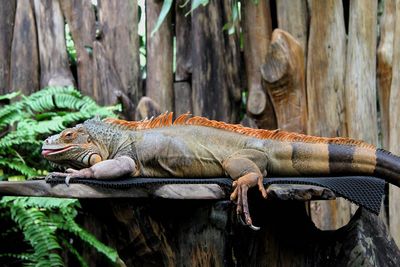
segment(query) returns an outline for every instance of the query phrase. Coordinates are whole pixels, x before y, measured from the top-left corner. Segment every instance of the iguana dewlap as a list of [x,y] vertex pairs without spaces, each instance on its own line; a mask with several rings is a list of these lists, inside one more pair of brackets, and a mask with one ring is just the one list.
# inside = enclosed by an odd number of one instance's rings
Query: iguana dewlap
[[230,176],[233,180],[234,191],[230,198],[237,201],[237,213],[244,214],[247,225],[252,225],[247,202],[247,192],[250,187],[257,186],[265,198],[267,194],[262,183],[264,175],[283,176],[296,176],[309,175],[313,176],[336,175],[374,175],[400,187],[400,158],[390,153],[363,142],[345,138],[328,138],[316,137],[276,130],[274,131],[247,128],[243,126],[214,121],[201,117],[191,117],[187,114],[182,115],[173,121],[171,112],[149,120],[134,122],[113,119],[92,119],[44,140],[42,154],[45,158],[55,163],[69,168],[66,173],[56,173],[66,177],[66,182],[76,177],[102,179],[111,179],[130,176],[153,177],[213,177]]

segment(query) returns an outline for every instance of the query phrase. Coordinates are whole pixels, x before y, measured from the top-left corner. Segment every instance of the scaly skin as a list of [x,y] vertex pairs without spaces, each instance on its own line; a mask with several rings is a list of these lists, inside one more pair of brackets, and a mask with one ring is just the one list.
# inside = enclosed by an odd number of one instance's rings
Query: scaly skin
[[377,176],[399,186],[400,159],[386,151],[376,149],[372,146],[358,141],[340,138],[320,138],[275,131],[257,130],[218,122],[196,117],[188,119],[188,115],[182,115],[172,124],[172,113],[144,122],[129,122],[111,119],[103,121],[93,119],[45,139],[42,153],[44,157],[53,162],[68,168],[65,173],[53,173],[66,177],[66,183],[75,178],[113,179],[128,176],[139,177],[220,177],[228,175],[234,180],[231,199],[237,202],[237,212],[239,216],[244,215],[245,223],[255,229],[250,216],[247,199],[247,190],[257,185],[263,197],[268,197],[262,182],[265,175],[284,176],[298,176],[307,175],[318,176],[348,174]]

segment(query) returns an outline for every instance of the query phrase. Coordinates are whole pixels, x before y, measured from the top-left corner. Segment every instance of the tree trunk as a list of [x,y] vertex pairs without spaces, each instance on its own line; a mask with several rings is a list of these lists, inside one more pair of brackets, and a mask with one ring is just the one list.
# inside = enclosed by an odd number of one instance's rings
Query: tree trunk
[[14,33],[11,51],[11,79],[10,84],[12,91],[20,91],[25,94],[28,95],[40,89],[39,59],[38,42],[35,22],[35,18],[32,3],[31,1],[18,1],[15,19]]
[[213,0],[206,6],[197,8],[192,14],[192,28],[193,48],[192,57],[193,67],[192,86],[192,95],[193,111],[194,115],[202,115],[214,119],[231,122],[236,122],[238,119],[238,113],[240,105],[237,92],[240,91],[240,86],[237,82],[239,78],[234,76],[239,74],[240,69],[233,63],[240,61],[234,57],[239,57],[238,50],[239,39],[235,37],[229,37],[227,32],[222,30],[225,22],[226,24],[227,11],[230,7],[225,7],[225,2]]
[[[316,0],[311,2],[311,16],[310,35],[308,45],[307,72],[307,91],[308,113],[308,133],[314,135],[333,137],[346,135],[344,120],[344,91],[346,44],[346,37],[342,1],[338,0],[320,1]],[[316,202],[311,203],[311,214],[317,226],[322,229],[336,229],[348,222],[350,215],[350,208],[348,203],[343,200]]]
[[152,98],[155,102],[159,104],[162,112],[169,111],[173,111],[174,98],[173,85],[173,48],[171,22],[171,11],[166,17],[162,24],[154,35],[150,35],[154,29],[164,1],[154,0],[148,0],[146,3],[146,14],[147,60],[147,62],[146,96]]
[[93,42],[95,39],[95,15],[92,1],[88,0],[60,0],[61,6],[72,36],[77,54],[77,69],[78,81],[77,79],[78,88],[86,95],[88,95],[98,101],[100,100],[97,92],[94,91],[95,89],[93,85]]
[[61,10],[59,0],[48,0],[42,1],[38,0],[34,0],[34,6],[36,23],[38,36],[38,40],[40,61],[40,72],[41,76],[40,83],[41,88],[48,86],[61,86],[74,85],[74,80],[71,72],[69,66],[68,58],[66,50],[64,28],[64,19]]
[[278,128],[274,109],[273,108],[271,97],[268,91],[263,88],[262,83],[262,79],[260,69],[266,58],[270,41],[272,30],[272,26],[269,1],[260,1],[257,5],[250,1],[244,1],[242,9],[243,11],[243,24],[245,67],[246,72],[248,93],[247,108],[247,112],[251,118],[255,119],[256,123],[259,128],[274,129]]
[[4,94],[10,92],[10,71],[11,49],[13,34],[13,30],[16,8],[16,0],[0,0],[0,34],[1,32],[0,44],[0,94]]

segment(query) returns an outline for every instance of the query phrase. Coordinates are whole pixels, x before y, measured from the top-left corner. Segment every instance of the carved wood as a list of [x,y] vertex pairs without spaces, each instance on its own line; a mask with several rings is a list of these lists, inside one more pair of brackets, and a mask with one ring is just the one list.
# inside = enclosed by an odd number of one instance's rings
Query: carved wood
[[257,5],[250,1],[243,1],[242,14],[243,12],[243,21],[242,25],[243,29],[244,45],[244,57],[248,91],[247,112],[251,118],[254,118],[259,128],[273,129],[277,128],[277,123],[274,110],[271,101],[271,97],[268,93],[262,86],[260,68],[267,55],[269,45],[272,31],[272,26],[269,1],[260,1]]
[[1,35],[0,42],[0,94],[4,94],[10,92],[10,86],[9,82],[10,78],[10,69],[11,51],[11,47],[13,35],[13,30],[16,8],[16,0],[0,0],[0,31]]
[[40,67],[39,60],[38,42],[36,29],[35,18],[32,3],[31,1],[18,1],[17,6],[11,52],[11,69],[10,86],[12,91],[20,91],[25,94],[28,95],[40,89],[40,75],[39,71]]
[[171,13],[168,14],[156,33],[152,36],[151,33],[155,26],[163,4],[163,1],[149,0],[146,3],[146,15],[147,63],[146,96],[150,97],[159,104],[162,112],[169,111],[173,111],[174,98],[173,85],[173,76],[172,61],[173,55],[172,38]]
[[39,0],[34,0],[34,7],[38,39],[40,62],[40,72],[41,76],[40,85],[41,88],[48,86],[61,86],[74,85],[75,82],[69,67],[68,57],[66,50],[64,28],[64,18],[61,11],[59,0],[47,0],[43,1]]
[[278,128],[302,133],[306,133],[307,111],[306,95],[305,86],[305,76],[304,57],[302,49],[299,43],[288,33],[278,29],[273,32],[271,41],[266,58],[266,62],[261,66],[261,73],[266,85],[265,86],[271,96],[277,120]]

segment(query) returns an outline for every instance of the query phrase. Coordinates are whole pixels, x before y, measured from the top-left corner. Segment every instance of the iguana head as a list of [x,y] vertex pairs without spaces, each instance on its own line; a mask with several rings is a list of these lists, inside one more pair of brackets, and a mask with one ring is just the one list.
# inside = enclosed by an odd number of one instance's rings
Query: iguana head
[[42,154],[45,158],[54,163],[66,167],[70,167],[79,169],[91,166],[103,160],[100,145],[92,137],[82,124],[80,124],[73,128],[66,129],[60,133],[49,137],[45,140],[42,149]]

